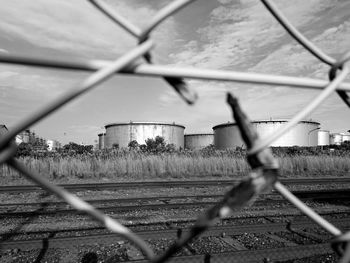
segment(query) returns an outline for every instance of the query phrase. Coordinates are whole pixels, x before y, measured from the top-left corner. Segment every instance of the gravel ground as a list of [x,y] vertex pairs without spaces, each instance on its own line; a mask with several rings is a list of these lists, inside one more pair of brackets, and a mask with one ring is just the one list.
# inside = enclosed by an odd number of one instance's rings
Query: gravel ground
[[216,253],[220,253],[233,251],[233,248],[227,243],[221,239],[217,237],[202,237],[191,243],[188,245],[192,248],[196,254],[204,254],[211,253],[209,254]]
[[[157,188],[156,191],[151,188],[120,189],[113,191],[109,190],[95,191],[88,190],[75,192],[76,195],[86,200],[102,199],[129,198],[143,196],[143,197],[160,196],[166,197],[176,195],[210,194],[222,194],[229,190],[231,186],[204,186],[202,187],[185,187],[163,188]],[[6,204],[7,203],[32,202],[41,201],[39,202],[48,201],[59,201],[58,197],[42,192],[26,192],[22,193],[0,193],[0,203]],[[332,189],[350,189],[350,184],[329,184],[325,185],[321,184],[319,185],[288,185],[289,190],[309,190]]]
[[[138,230],[182,228],[192,225],[195,218],[206,209],[202,207],[194,207],[185,209],[149,210],[136,210],[111,215],[122,223]],[[20,225],[19,233],[23,233],[27,231],[52,230],[95,227],[100,225],[83,215],[57,215],[55,216],[41,216],[31,219],[6,218],[0,220],[0,234],[7,233]],[[129,260],[128,252],[124,244],[119,243],[106,246],[84,246],[77,248],[73,247],[68,250],[50,250],[44,256],[41,262],[81,262],[84,257],[96,255],[99,262],[113,262]],[[224,191],[222,187],[189,187],[191,188],[151,189],[129,189],[114,191],[87,191],[77,192],[78,196],[88,200],[95,199],[103,199],[124,198],[142,196],[160,196],[206,194],[222,194]],[[301,214],[298,210],[289,205],[280,203],[266,206],[254,206],[243,209],[239,212],[235,212],[234,217],[260,216],[252,219],[227,219],[217,223],[219,225],[234,225],[276,222],[284,222],[298,220],[303,217],[297,216],[282,216],[286,213],[291,214]],[[179,255],[187,255],[190,251],[201,254],[210,253],[218,253],[232,251],[232,247],[228,243],[217,237],[203,237],[190,244],[190,249],[179,252]],[[232,237],[249,249],[257,249],[283,247],[284,244],[266,237],[261,234],[247,234]],[[23,251],[13,250],[0,254],[0,262],[10,263],[35,262],[40,252],[39,250]],[[41,193],[17,193],[15,194],[0,194],[0,202],[4,203],[46,201],[58,201],[54,196],[43,197]],[[291,233],[281,232],[275,234],[283,238],[299,244],[314,244],[315,242]],[[308,202],[309,205],[315,207],[317,211],[330,212],[347,209],[344,205],[334,205]],[[151,247],[159,254],[174,241],[170,239],[161,239],[159,240],[147,240]],[[290,262],[335,262],[335,255],[329,255],[297,261],[287,261]],[[325,186],[290,186],[290,190],[302,190],[321,189]],[[307,231],[320,235],[326,235],[322,230],[306,229]],[[327,186],[327,189],[340,188],[345,188],[350,185],[335,185]],[[339,217],[333,214],[332,218]],[[154,225],[157,221],[160,224]],[[140,222],[144,225],[139,226]]]
[[274,234],[280,237],[293,242],[297,244],[303,245],[310,244],[317,244],[318,242],[299,235],[295,233],[289,232],[276,232]]
[[315,234],[321,237],[323,241],[328,241],[332,239],[333,238],[331,234],[325,230],[324,230],[320,228],[306,228],[305,231],[312,234]]
[[[54,231],[62,229],[83,228],[96,227],[100,225],[84,215],[57,215],[55,216],[42,216],[32,219],[26,219],[10,218],[0,219],[0,234],[6,234],[15,229],[21,233],[29,231],[36,231],[45,230]],[[206,208],[195,207],[191,208],[182,209],[152,210],[138,210],[119,213],[118,215],[110,215],[125,225],[130,226],[135,226],[141,224],[146,225],[155,223],[164,224],[195,220],[199,214],[203,212]],[[283,219],[287,214],[292,214],[295,216],[288,216],[288,220],[295,220],[300,211],[295,208],[288,207],[282,208],[266,207],[268,208],[261,207],[259,208],[251,207],[235,213],[231,216],[235,218],[240,218],[252,216],[258,217],[258,219],[252,219],[251,223],[258,222],[264,223],[269,221],[265,218],[268,218],[272,221],[281,221],[286,222],[287,220]],[[338,206],[330,205],[326,206],[316,207],[315,211],[326,213],[333,213],[336,211],[344,211],[344,206]]]
[[238,241],[248,249],[257,250],[257,249],[272,248],[277,248],[286,247],[283,243],[276,241],[267,237],[262,234],[257,234],[245,233],[242,235],[237,235],[233,236],[233,239],[235,239]]
[[[50,263],[55,263],[62,262],[61,260],[62,256],[65,252],[59,249],[49,249],[42,255],[40,254],[40,250],[36,249],[37,250],[23,251],[17,249],[13,249],[15,250],[10,250],[4,253],[0,254],[0,261],[3,263],[29,263],[33,262]],[[38,261],[37,262],[38,259],[42,259]]]
[[[150,239],[146,240],[147,242],[156,254],[162,254],[169,246],[175,242],[175,240],[173,239],[162,238],[157,240]],[[177,256],[183,255],[187,255],[191,254],[184,250],[182,250],[176,253]]]
[[98,262],[102,262],[107,263],[127,261],[129,260],[126,249],[123,242],[119,243],[121,244],[100,245],[88,246],[80,246],[76,257],[77,261],[75,262],[85,262],[87,263],[92,261],[82,261],[85,260],[97,258]]
[[327,255],[316,256],[299,259],[284,261],[277,261],[276,263],[315,263],[338,263],[339,259],[335,254],[325,254]]

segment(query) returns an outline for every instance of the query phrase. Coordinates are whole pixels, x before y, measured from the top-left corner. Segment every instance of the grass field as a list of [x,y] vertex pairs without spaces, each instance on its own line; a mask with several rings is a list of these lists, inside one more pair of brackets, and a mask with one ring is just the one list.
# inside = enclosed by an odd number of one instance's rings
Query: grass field
[[[27,167],[38,172],[51,180],[61,182],[70,182],[86,180],[93,181],[145,180],[164,179],[194,179],[203,178],[207,179],[220,178],[237,178],[247,174],[250,169],[244,158],[235,158],[228,156],[188,156],[175,154],[155,155],[138,154],[136,155],[128,155],[110,158],[100,158],[95,156],[73,157],[58,158],[56,157],[37,158],[27,157],[19,158]],[[346,176],[350,175],[350,157],[332,156],[294,156],[292,157],[282,157],[278,158],[280,164],[282,177],[311,177],[334,176]],[[4,165],[0,167],[0,175],[2,182],[20,181],[23,178],[16,172]]]

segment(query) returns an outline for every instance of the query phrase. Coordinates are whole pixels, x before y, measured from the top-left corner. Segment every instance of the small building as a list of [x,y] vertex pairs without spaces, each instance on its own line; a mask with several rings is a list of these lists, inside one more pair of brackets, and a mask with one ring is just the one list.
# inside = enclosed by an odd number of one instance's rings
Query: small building
[[46,140],[46,143],[48,147],[48,149],[47,147],[48,151],[55,151],[60,148],[62,147],[61,143],[55,140]]
[[98,149],[100,150],[105,148],[105,141],[106,133],[101,133],[99,134],[98,135]]
[[342,139],[342,134],[338,133],[333,133],[331,134],[330,135],[330,144],[333,145],[339,145],[343,142]]
[[344,134],[346,133],[342,134],[342,143],[347,142],[345,141],[350,141],[350,134]]
[[202,149],[210,145],[213,145],[214,143],[214,134],[212,133],[200,133],[196,134],[185,134],[184,139],[184,144],[186,149],[197,150]]
[[330,144],[330,132],[327,130],[318,130],[318,146],[326,146]]

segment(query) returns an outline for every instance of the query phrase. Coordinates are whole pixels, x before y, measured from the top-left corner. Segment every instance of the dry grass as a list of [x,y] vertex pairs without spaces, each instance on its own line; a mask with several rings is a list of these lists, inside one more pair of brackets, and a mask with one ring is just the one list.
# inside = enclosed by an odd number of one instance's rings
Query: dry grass
[[[210,157],[196,156],[169,155],[147,155],[127,156],[116,158],[105,159],[93,157],[76,158],[78,157],[36,159],[27,157],[21,159],[27,167],[38,172],[51,180],[63,182],[68,181],[91,179],[97,181],[101,179],[117,181],[120,180],[142,180],[183,178],[186,179],[196,178],[231,177],[229,178],[239,177],[249,172],[249,167],[245,159],[241,158],[234,158],[226,156],[214,156]],[[349,175],[350,167],[350,157],[328,156],[297,156],[279,158],[282,177],[288,177],[301,176],[305,177],[312,176],[344,176]],[[5,166],[0,166],[0,176],[3,182],[7,182],[20,180],[21,176],[14,171]]]

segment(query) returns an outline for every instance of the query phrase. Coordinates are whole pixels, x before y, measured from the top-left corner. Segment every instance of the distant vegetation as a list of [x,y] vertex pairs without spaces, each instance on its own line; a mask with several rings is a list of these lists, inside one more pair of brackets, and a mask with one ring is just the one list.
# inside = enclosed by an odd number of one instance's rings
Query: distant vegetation
[[[147,140],[144,145],[140,145],[135,141],[130,142],[128,148],[124,149],[117,147],[95,151],[92,150],[92,146],[85,146],[69,143],[56,152],[31,152],[20,145],[17,157],[30,168],[55,181],[64,182],[85,181],[97,181],[104,180],[109,181],[130,180],[176,179],[181,178],[185,179],[202,178],[210,179],[217,178],[236,178],[247,174],[250,169],[246,161],[246,150],[241,148],[226,150],[216,150],[212,145],[198,151],[176,149],[174,145],[166,144],[163,138],[159,137]],[[336,176],[350,176],[350,142],[339,146],[307,147],[276,147],[272,148],[273,153],[280,162],[282,177]],[[12,170],[5,166],[0,166],[0,177],[3,182],[19,181],[22,177]]]
[[21,142],[18,146],[16,157],[25,157],[27,156],[37,158],[43,157],[58,156],[67,156],[67,155],[71,156],[91,154],[93,153],[93,145],[81,145],[71,142],[56,150],[52,152],[48,151],[48,147],[45,142],[36,142],[32,143],[32,142],[27,143]]

